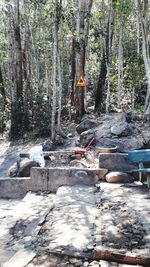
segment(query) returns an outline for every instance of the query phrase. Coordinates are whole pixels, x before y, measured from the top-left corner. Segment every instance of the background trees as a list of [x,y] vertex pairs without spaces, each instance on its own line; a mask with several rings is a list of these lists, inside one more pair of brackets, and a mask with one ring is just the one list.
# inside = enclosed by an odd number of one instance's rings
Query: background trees
[[[7,121],[11,119],[11,138],[21,137],[25,131],[34,130],[37,135],[50,135],[54,141],[57,132],[63,135],[62,128],[61,111],[63,110],[66,118],[74,118],[79,121],[86,112],[88,105],[94,105],[96,112],[107,112],[122,110],[128,112],[132,112],[136,110],[150,114],[150,73],[149,50],[149,11],[150,5],[149,1],[135,0],[100,0],[72,0],[68,1],[54,0],[30,0],[15,0],[11,1],[3,1],[0,6],[0,74],[0,128],[2,132]],[[77,88],[76,84],[80,74],[84,76],[87,84],[87,88]]]

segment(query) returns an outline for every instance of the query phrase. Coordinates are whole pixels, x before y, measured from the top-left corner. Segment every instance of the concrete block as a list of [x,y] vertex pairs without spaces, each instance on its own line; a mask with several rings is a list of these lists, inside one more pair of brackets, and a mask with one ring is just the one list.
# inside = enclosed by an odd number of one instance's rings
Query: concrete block
[[53,192],[55,193],[60,186],[65,185],[74,185],[78,184],[87,185],[95,185],[98,181],[100,179],[107,173],[107,169],[93,169],[65,168],[46,168],[35,167],[31,168],[31,177],[11,178],[1,178],[0,181],[0,198],[21,198],[25,196],[28,191],[48,191]]
[[86,169],[74,168],[36,168],[36,167],[31,169],[31,179],[35,181],[37,180],[35,179],[44,179],[44,176],[47,180],[47,190],[52,192],[56,192],[59,187],[63,185],[74,185],[78,184],[87,185],[95,185],[98,181],[100,179],[107,173],[107,169],[90,169],[84,168]]
[[31,190],[31,181],[30,177],[25,177],[21,178],[1,178],[0,181],[0,198],[21,198],[25,196],[27,192]]
[[129,171],[133,169],[133,166],[129,164],[128,159],[128,154],[124,153],[99,153],[99,168],[105,168],[109,170],[110,171],[120,171],[124,172]]

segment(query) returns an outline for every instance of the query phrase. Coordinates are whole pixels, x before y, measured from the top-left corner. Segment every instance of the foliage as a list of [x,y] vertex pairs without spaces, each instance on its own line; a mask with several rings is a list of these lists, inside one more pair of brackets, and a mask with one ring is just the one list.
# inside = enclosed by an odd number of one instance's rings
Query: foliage
[[[3,68],[3,77],[8,106],[4,106],[4,100],[0,93],[0,131],[3,131],[8,119],[11,117],[12,121],[11,129],[14,131],[12,138],[16,138],[18,133],[18,128],[21,128],[22,135],[27,131],[34,129],[37,135],[50,135],[51,127],[50,123],[51,117],[52,81],[53,69],[52,71],[53,59],[53,40],[52,31],[54,24],[54,17],[55,3],[58,2],[57,7],[58,45],[61,52],[62,66],[62,80],[63,88],[62,103],[66,105],[68,101],[67,97],[71,86],[71,62],[72,52],[71,47],[73,38],[75,42],[75,50],[79,52],[81,48],[88,43],[88,48],[86,54],[86,64],[85,69],[88,82],[88,88],[90,91],[90,104],[94,98],[94,92],[98,82],[103,53],[106,49],[105,42],[108,26],[108,20],[110,5],[111,1],[103,1],[93,0],[92,14],[86,14],[86,18],[90,20],[90,27],[89,36],[84,36],[84,34],[77,36],[75,21],[78,15],[78,8],[75,1],[71,0],[61,1],[35,0],[27,1],[29,13],[24,15],[24,6],[20,4],[20,19],[21,41],[24,59],[23,68],[27,61],[27,56],[24,51],[25,47],[27,17],[29,25],[29,36],[30,42],[28,54],[31,66],[30,75],[30,81],[26,80],[24,74],[23,79],[23,107],[16,99],[12,103],[12,87],[9,80],[9,55],[10,51],[14,55],[14,51],[9,50],[9,44],[8,19],[7,21],[8,12],[7,8],[0,9],[0,30],[1,34],[0,43],[0,63]],[[110,84],[110,99],[111,109],[115,109],[117,105],[116,101],[117,97],[118,61],[119,30],[120,28],[119,19],[122,14],[123,28],[123,36],[122,40],[123,52],[123,68],[121,84],[123,89],[121,97],[122,101],[122,105],[127,111],[131,111],[133,107],[135,112],[140,111],[144,104],[147,87],[147,82],[144,65],[142,52],[141,31],[139,40],[140,46],[140,54],[137,56],[137,9],[132,0],[112,0],[113,7],[115,12],[115,19],[114,36],[111,55],[110,74],[109,80]],[[106,79],[106,87],[108,81]],[[14,66],[17,63],[13,62]]]
[[32,120],[33,120],[32,128],[33,128],[36,133],[37,136],[50,136],[51,128],[50,121],[51,123],[51,110],[48,99],[45,99],[44,96],[40,95],[36,95],[36,96],[33,102],[33,109],[34,111]]

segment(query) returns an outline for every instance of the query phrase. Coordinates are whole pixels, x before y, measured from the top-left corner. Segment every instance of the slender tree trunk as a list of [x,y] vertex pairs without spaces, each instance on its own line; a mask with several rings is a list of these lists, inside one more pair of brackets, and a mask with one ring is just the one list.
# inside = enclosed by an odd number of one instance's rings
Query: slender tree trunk
[[[110,97],[110,67],[111,59],[111,55],[109,55],[109,59],[107,63],[106,61],[107,69],[107,86],[106,101],[106,111],[107,115],[109,113]],[[108,42],[109,52],[111,49],[111,33],[110,35],[111,31],[111,23],[112,19],[110,17],[109,22],[109,38]],[[112,7],[112,0],[110,3],[110,15],[111,17],[113,12]]]
[[122,41],[123,31],[123,27],[122,23],[123,25],[122,14],[122,10],[121,10],[119,18],[119,40],[118,57],[118,77],[117,94],[117,107],[120,108],[121,108],[121,104],[122,88],[122,80],[123,64],[123,52]]
[[75,38],[73,37],[72,41],[71,56],[71,87],[70,98],[71,104],[72,106],[75,104],[74,93],[75,95],[74,89],[75,91],[75,74],[76,70],[75,69],[76,65],[75,56],[76,52],[75,54]]
[[58,77],[59,83],[58,98],[58,113],[57,122],[58,130],[61,134],[62,133],[61,124],[61,115],[62,99],[62,73],[61,62],[60,51],[58,51]]
[[22,62],[22,50],[21,43],[20,26],[20,22],[19,5],[19,0],[16,0],[16,19],[14,25],[14,31],[15,45],[16,63],[16,83],[17,89],[16,87],[17,93],[17,98],[20,102],[22,106],[23,103],[23,79]]
[[57,100],[56,101],[57,95],[57,61],[58,43],[58,36],[57,19],[57,14],[58,0],[55,0],[55,12],[54,17],[53,34],[53,88],[52,105],[52,110],[51,127],[51,137],[53,142],[55,139],[56,132],[55,125],[56,110],[56,106]]
[[4,107],[5,107],[7,100],[6,102],[6,97],[4,85],[2,72],[1,65],[0,67],[0,93],[3,99],[4,103]]
[[32,58],[31,53],[32,49],[31,34],[29,22],[29,16],[30,12],[29,5],[29,0],[25,0],[23,1],[24,13],[24,20],[25,24],[24,35],[24,39],[23,58],[23,68],[24,86],[24,107],[25,125],[26,129],[30,130],[30,125],[29,114],[33,109],[33,101],[32,82],[32,73],[31,62]]
[[15,100],[16,90],[15,71],[14,56],[14,38],[13,21],[13,11],[11,6],[9,6],[8,11],[6,23],[7,23],[7,30],[8,48],[8,87],[10,92],[11,102],[13,102]]
[[[22,49],[21,44],[20,23],[19,2],[19,0],[15,0],[15,11],[13,14],[9,14],[10,20],[9,18],[10,24],[11,38],[9,50],[9,55],[11,60],[12,66],[8,66],[10,67],[10,76],[12,80],[13,86],[12,85],[13,94],[11,106],[11,128],[10,132],[11,138],[17,138],[22,136],[23,132],[23,81],[22,60]],[[14,56],[14,61],[13,63],[12,56],[13,54]],[[10,9],[10,12],[12,12],[12,9]],[[13,71],[12,72],[12,67],[13,67]],[[13,73],[14,70],[15,73]]]
[[147,24],[148,6],[148,0],[146,0],[143,2],[139,0],[138,0],[139,12],[139,18],[141,23],[142,37],[142,47],[144,63],[146,72],[147,80],[147,91],[145,103],[145,112],[146,114],[150,114],[150,63],[149,52],[148,39]]
[[[140,16],[136,15],[136,22],[137,36],[137,54],[139,57],[140,51],[140,26],[139,23],[140,25],[139,21],[139,17]],[[135,0],[135,8],[138,9],[138,0]]]
[[[96,90],[95,97],[95,111],[100,111],[105,110],[105,99],[104,101],[105,95],[106,80],[107,74],[107,65],[109,65],[109,63],[110,49],[112,45],[113,34],[114,30],[114,10],[110,8],[109,13],[108,23],[106,36],[105,39],[106,49],[104,46],[103,50],[102,63],[101,61],[100,73]],[[110,47],[109,46],[109,37],[110,39]],[[110,29],[108,28],[110,27]],[[110,30],[110,32],[108,31]],[[110,26],[111,25],[111,28]]]

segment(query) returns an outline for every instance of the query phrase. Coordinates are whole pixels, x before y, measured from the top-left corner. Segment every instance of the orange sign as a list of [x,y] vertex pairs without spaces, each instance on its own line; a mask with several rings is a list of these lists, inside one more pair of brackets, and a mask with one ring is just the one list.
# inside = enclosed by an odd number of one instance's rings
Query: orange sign
[[76,86],[79,87],[85,87],[86,85],[86,83],[82,75],[80,75],[80,77],[78,81],[77,82]]

